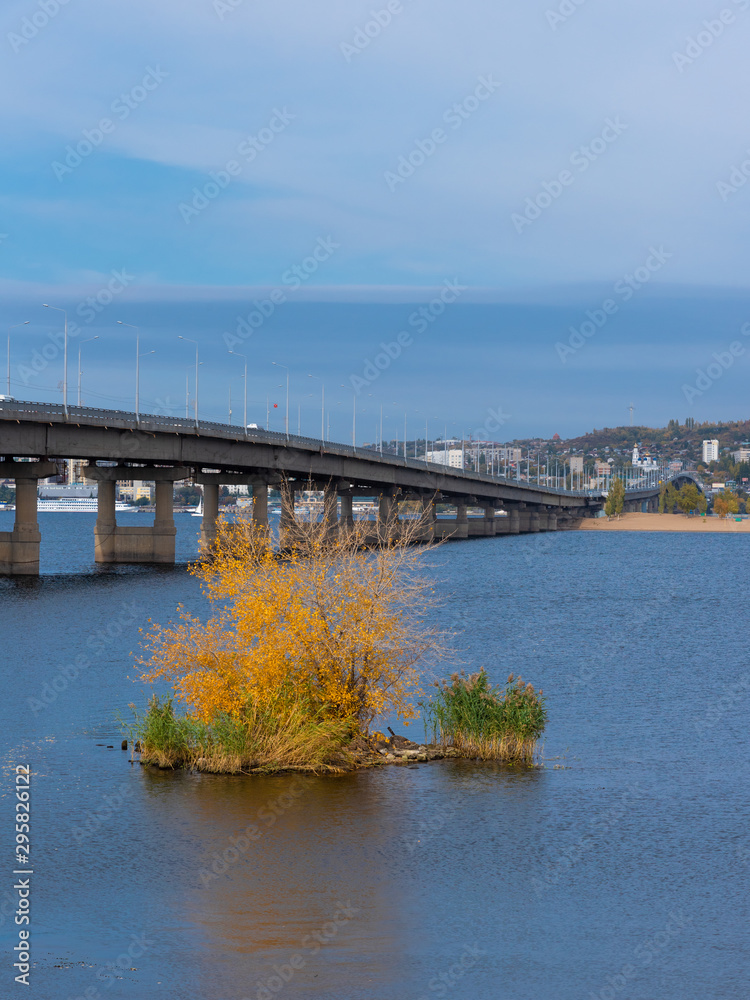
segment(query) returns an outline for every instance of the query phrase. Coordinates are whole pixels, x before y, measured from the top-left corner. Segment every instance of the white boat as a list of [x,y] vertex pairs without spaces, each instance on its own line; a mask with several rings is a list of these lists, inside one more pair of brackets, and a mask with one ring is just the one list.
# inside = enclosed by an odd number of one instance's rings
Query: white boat
[[202,495],[199,502],[196,507],[192,512],[192,516],[199,517],[203,517],[203,500]]
[[[96,497],[69,497],[56,499],[37,499],[37,512],[77,512],[98,513],[98,502]],[[117,501],[115,505],[115,512],[133,511],[135,508],[128,504]]]

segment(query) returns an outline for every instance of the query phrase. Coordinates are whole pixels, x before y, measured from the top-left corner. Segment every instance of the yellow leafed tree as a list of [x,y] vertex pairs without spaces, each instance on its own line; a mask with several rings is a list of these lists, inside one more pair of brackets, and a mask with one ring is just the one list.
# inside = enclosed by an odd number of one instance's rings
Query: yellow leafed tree
[[166,679],[172,682],[176,696],[194,717],[208,723],[223,713],[240,720],[250,706],[273,709],[303,703],[314,713],[355,720],[364,731],[376,715],[393,710],[406,721],[415,715],[412,698],[420,693],[416,665],[427,653],[440,653],[440,636],[435,627],[425,623],[425,614],[435,597],[421,567],[423,548],[412,544],[420,522],[402,522],[398,540],[365,546],[365,525],[332,534],[323,524],[301,524],[294,527],[293,543],[280,553],[273,550],[268,533],[244,519],[234,523],[219,521],[216,543],[192,569],[215,612],[204,622],[180,608],[179,622],[164,627],[153,625],[147,637],[148,656],[141,657],[144,681]]

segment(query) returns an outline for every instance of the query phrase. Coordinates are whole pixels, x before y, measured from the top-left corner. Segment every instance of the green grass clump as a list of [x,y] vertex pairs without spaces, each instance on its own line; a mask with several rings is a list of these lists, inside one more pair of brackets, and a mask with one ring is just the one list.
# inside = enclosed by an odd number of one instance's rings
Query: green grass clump
[[150,700],[146,714],[139,714],[134,707],[135,719],[127,728],[131,741],[140,745],[141,762],[165,768],[185,767],[211,773],[240,773],[300,770],[316,772],[341,771],[351,764],[351,757],[344,747],[353,739],[352,721],[326,718],[320,712],[311,714],[307,706],[295,702],[284,710],[264,711],[249,705],[239,719],[223,714],[206,723],[190,716],[175,714],[172,698],[162,699],[156,696]]
[[430,702],[424,704],[426,722],[435,742],[456,749],[462,756],[498,760],[510,763],[533,763],[538,741],[546,725],[546,712],[542,690],[536,691],[531,683],[527,683],[511,674],[504,690],[492,687],[484,670],[467,677],[463,672],[451,676],[450,681],[435,683],[439,691]]

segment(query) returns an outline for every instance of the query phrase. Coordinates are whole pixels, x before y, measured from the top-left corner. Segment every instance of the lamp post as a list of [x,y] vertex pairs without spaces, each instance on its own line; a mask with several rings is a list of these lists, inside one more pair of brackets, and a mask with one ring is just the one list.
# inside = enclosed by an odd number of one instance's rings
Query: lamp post
[[10,331],[23,325],[27,325],[31,322],[27,320],[9,327],[7,338],[7,394],[10,398],[11,392],[11,381],[10,350],[10,344],[11,338]]
[[81,407],[82,403],[81,394],[81,382],[82,378],[81,359],[81,351],[83,344],[99,339],[99,335],[84,340],[79,343],[78,360],[78,383],[77,402],[77,406]]
[[190,338],[187,338],[181,335],[178,335],[178,339],[195,344],[196,349],[195,372],[195,423],[196,429],[198,428],[199,386],[199,346],[198,342]]
[[141,354],[139,350],[140,331],[139,327],[118,320],[117,323],[136,330],[136,367],[135,390],[135,406],[136,424],[139,424],[139,386],[140,378],[139,371],[140,357],[149,355],[156,352],[153,350]]
[[270,362],[275,366],[284,368],[286,371],[286,400],[285,423],[285,433],[288,439],[289,433],[289,367],[280,363]]
[[67,386],[68,356],[68,334],[67,311],[59,307],[50,306],[49,304],[42,304],[46,308],[53,308],[54,310],[63,312],[65,318],[64,335],[64,369],[63,392],[63,407],[66,418],[68,413],[67,404]]
[[321,441],[325,441],[325,388],[323,378],[308,373],[308,377],[321,381]]
[[247,356],[230,350],[228,353],[243,358],[244,362],[244,376],[243,374],[244,382],[244,434],[247,435]]
[[353,413],[352,436],[352,446],[356,451],[356,390],[354,390],[352,386],[347,386],[341,383],[341,387],[345,389],[352,389],[353,395]]

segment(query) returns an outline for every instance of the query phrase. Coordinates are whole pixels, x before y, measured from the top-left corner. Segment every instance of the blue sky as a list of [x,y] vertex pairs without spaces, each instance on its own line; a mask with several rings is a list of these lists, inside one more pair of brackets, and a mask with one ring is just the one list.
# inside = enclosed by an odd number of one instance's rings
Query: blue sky
[[[132,406],[132,332],[116,325],[118,319],[142,326],[143,350],[156,350],[142,365],[144,407],[184,409],[185,375],[192,347],[176,340],[178,333],[200,340],[201,412],[214,420],[226,414],[229,381],[241,397],[241,361],[226,354],[237,320],[277,290],[278,306],[243,343],[250,360],[250,410],[265,423],[266,398],[285,405],[273,361],[290,366],[292,423],[312,433],[321,425],[309,371],[325,378],[333,437],[347,437],[354,390],[362,413],[360,438],[369,439],[379,407],[464,432],[501,424],[494,438],[577,433],[625,421],[631,400],[643,422],[747,417],[744,323],[750,319],[747,285],[750,137],[745,108],[750,0],[708,6],[696,0],[609,0],[446,3],[442,0],[312,5],[306,0],[127,1],[22,2],[3,4],[0,109],[5,140],[0,151],[0,281],[5,325],[31,320],[12,334],[12,393],[23,398],[60,399],[61,359],[54,355],[39,373],[32,366],[62,318],[40,306],[45,301],[68,308],[82,330],[72,341],[69,383],[75,395],[78,342],[99,336],[83,348],[85,402]],[[744,350],[697,396],[685,390],[738,339]],[[403,331],[413,340],[369,381],[365,366]],[[461,289],[423,329],[412,313],[439,299],[447,281]],[[124,286],[108,296],[113,271]]]

